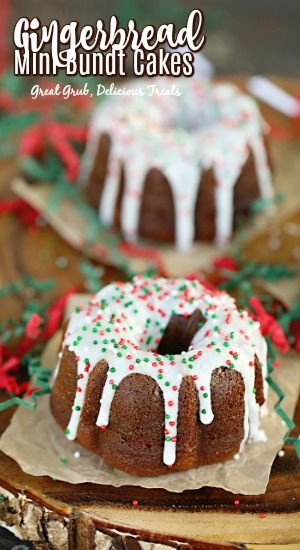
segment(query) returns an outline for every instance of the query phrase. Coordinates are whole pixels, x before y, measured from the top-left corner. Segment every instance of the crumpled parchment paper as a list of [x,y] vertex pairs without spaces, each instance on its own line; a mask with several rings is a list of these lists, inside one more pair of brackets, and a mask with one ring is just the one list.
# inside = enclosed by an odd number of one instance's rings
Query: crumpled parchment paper
[[[36,476],[48,476],[74,484],[86,482],[117,486],[136,485],[148,488],[163,488],[172,492],[181,492],[188,489],[196,489],[205,486],[219,487],[234,493],[249,494],[260,494],[265,492],[268,482],[272,464],[283,443],[283,438],[288,428],[273,409],[278,397],[269,387],[268,414],[263,417],[263,427],[267,435],[267,442],[246,445],[245,450],[235,459],[222,463],[191,470],[186,472],[164,475],[152,478],[132,476],[111,467],[96,455],[86,450],[76,443],[67,440],[64,433],[56,424],[51,414],[49,404],[49,394],[40,398],[38,407],[35,411],[19,408],[14,415],[11,423],[0,440],[0,449],[16,461],[26,473]],[[279,356],[280,365],[274,373],[273,377],[286,394],[282,406],[291,417],[293,414],[299,393],[300,379],[299,356],[291,353],[287,356]],[[55,368],[56,358],[62,335],[58,332],[48,344],[45,350],[43,360],[46,367]],[[80,303],[85,301],[81,296]]]

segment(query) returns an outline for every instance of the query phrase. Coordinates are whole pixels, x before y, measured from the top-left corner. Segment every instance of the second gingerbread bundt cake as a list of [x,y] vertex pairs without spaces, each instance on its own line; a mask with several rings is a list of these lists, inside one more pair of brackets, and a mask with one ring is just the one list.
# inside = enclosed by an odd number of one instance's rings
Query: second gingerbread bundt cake
[[[98,211],[103,222],[120,228],[126,240],[133,241],[140,237],[161,242],[175,242],[179,249],[188,249],[195,240],[214,240],[222,243],[230,238],[235,224],[240,216],[248,212],[251,202],[259,197],[269,199],[272,195],[271,173],[266,147],[263,121],[255,101],[231,84],[226,83],[214,84],[205,80],[160,78],[131,81],[122,95],[106,98],[92,114],[89,138],[82,165],[81,177],[88,200]],[[180,95],[164,94],[173,87]],[[161,95],[150,94],[156,89]]]
[[94,296],[86,308],[77,308],[71,317],[65,333],[51,397],[52,412],[59,425],[65,430],[68,439],[75,439],[85,447],[98,454],[113,466],[134,475],[151,476],[193,468],[229,459],[242,450],[248,440],[256,441],[264,437],[260,427],[260,411],[266,396],[266,343],[260,332],[259,323],[253,321],[246,311],[238,310],[234,300],[224,292],[212,292],[196,281],[184,280],[152,279],[139,276],[130,283],[117,283],[107,286]]

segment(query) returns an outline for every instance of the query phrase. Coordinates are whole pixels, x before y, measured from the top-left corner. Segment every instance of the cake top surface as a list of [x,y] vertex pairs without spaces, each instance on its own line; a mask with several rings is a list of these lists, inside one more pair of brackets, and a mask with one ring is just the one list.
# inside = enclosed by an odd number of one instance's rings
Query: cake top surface
[[[213,83],[207,79],[189,79],[183,77],[175,80],[165,77],[156,78],[131,81],[125,85],[123,95],[111,96],[100,104],[93,113],[91,127],[104,127],[108,125],[107,129],[114,132],[119,133],[126,139],[139,135],[147,139],[146,147],[153,147],[155,142],[161,138],[167,136],[171,143],[174,139],[174,144],[182,142],[191,146],[195,139],[205,145],[208,140],[210,149],[216,140],[221,140],[220,131],[231,137],[238,130],[242,133],[257,132],[261,127],[261,118],[255,101],[232,84],[226,83]],[[165,90],[170,90],[175,81],[179,95],[162,93]],[[157,90],[161,95],[150,94],[153,89]],[[142,95],[134,94],[138,90]]]
[[[195,349],[200,346],[212,350],[222,344],[224,353],[236,343],[241,346],[255,347],[257,342],[262,339],[259,328],[259,323],[253,320],[246,311],[238,308],[234,299],[225,292],[209,289],[197,280],[153,278],[137,276],[130,283],[116,282],[105,287],[92,297],[87,308],[79,308],[72,314],[67,331],[68,340],[74,334],[74,339],[69,348],[75,352],[82,339],[87,340],[89,336],[93,339],[91,349],[99,349],[99,345],[107,346],[106,352],[122,353],[122,357],[126,355],[126,349],[134,348],[134,355],[140,352],[143,359],[146,355],[156,357],[159,344],[172,315],[180,315],[188,318],[198,309],[201,313],[202,319],[187,351],[175,358],[185,365],[184,357],[191,358]],[[78,332],[80,337],[75,336]]]

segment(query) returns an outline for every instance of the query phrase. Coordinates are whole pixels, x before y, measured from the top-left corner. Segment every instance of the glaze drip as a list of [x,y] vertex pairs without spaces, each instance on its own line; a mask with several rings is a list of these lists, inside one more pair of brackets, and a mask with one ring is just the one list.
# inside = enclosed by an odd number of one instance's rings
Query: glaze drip
[[[211,292],[198,282],[181,279],[152,279],[139,276],[130,283],[117,283],[107,286],[94,296],[86,308],[78,309],[72,314],[65,337],[63,345],[75,354],[77,365],[77,387],[71,415],[66,432],[68,438],[72,440],[76,438],[90,373],[98,362],[105,358],[109,367],[100,403],[96,424],[103,428],[109,425],[110,407],[116,391],[122,380],[134,373],[151,376],[162,390],[165,410],[165,436],[163,456],[164,463],[171,466],[176,460],[176,446],[179,390],[184,376],[192,376],[199,398],[199,417],[202,424],[210,424],[214,417],[211,402],[211,377],[214,370],[220,367],[232,368],[241,373],[244,382],[245,392],[244,438],[241,444],[241,450],[247,439],[258,440],[263,436],[260,427],[260,408],[256,401],[254,392],[255,374],[255,355],[260,363],[264,380],[266,375],[266,343],[260,333],[259,324],[251,319],[246,311],[238,310],[234,300],[224,292]],[[197,308],[205,318],[205,323],[201,322],[187,351],[179,354],[159,355],[156,351],[173,314],[191,316]]]

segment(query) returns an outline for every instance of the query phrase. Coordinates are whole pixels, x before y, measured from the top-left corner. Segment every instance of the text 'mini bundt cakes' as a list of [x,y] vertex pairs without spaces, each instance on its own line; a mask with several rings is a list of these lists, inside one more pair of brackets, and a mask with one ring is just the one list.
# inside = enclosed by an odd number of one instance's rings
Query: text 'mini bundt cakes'
[[[88,201],[98,210],[102,221],[106,224],[120,228],[126,240],[133,241],[142,238],[158,242],[174,242],[180,250],[189,249],[195,240],[213,240],[222,243],[229,239],[239,217],[248,212],[251,202],[259,197],[269,200],[272,196],[271,172],[265,144],[265,126],[255,101],[228,82],[215,84],[205,79],[178,78],[160,78],[134,80],[127,85],[128,94],[107,97],[92,113],[89,138],[82,165],[81,178]],[[149,90],[169,90],[173,84],[182,95],[150,95]],[[141,91],[142,95],[135,95],[134,90]]]
[[246,311],[237,309],[234,299],[223,292],[209,290],[197,281],[181,279],[152,279],[138,276],[130,283],[114,283],[104,288],[92,298],[87,307],[77,308],[71,317],[65,332],[51,396],[51,408],[56,421],[65,431],[68,439],[74,440],[101,456],[111,465],[131,474],[149,476],[184,470],[227,460],[243,449],[247,441],[259,441],[265,436],[260,428],[260,412],[266,397],[266,343],[260,332],[259,323],[253,321]]

